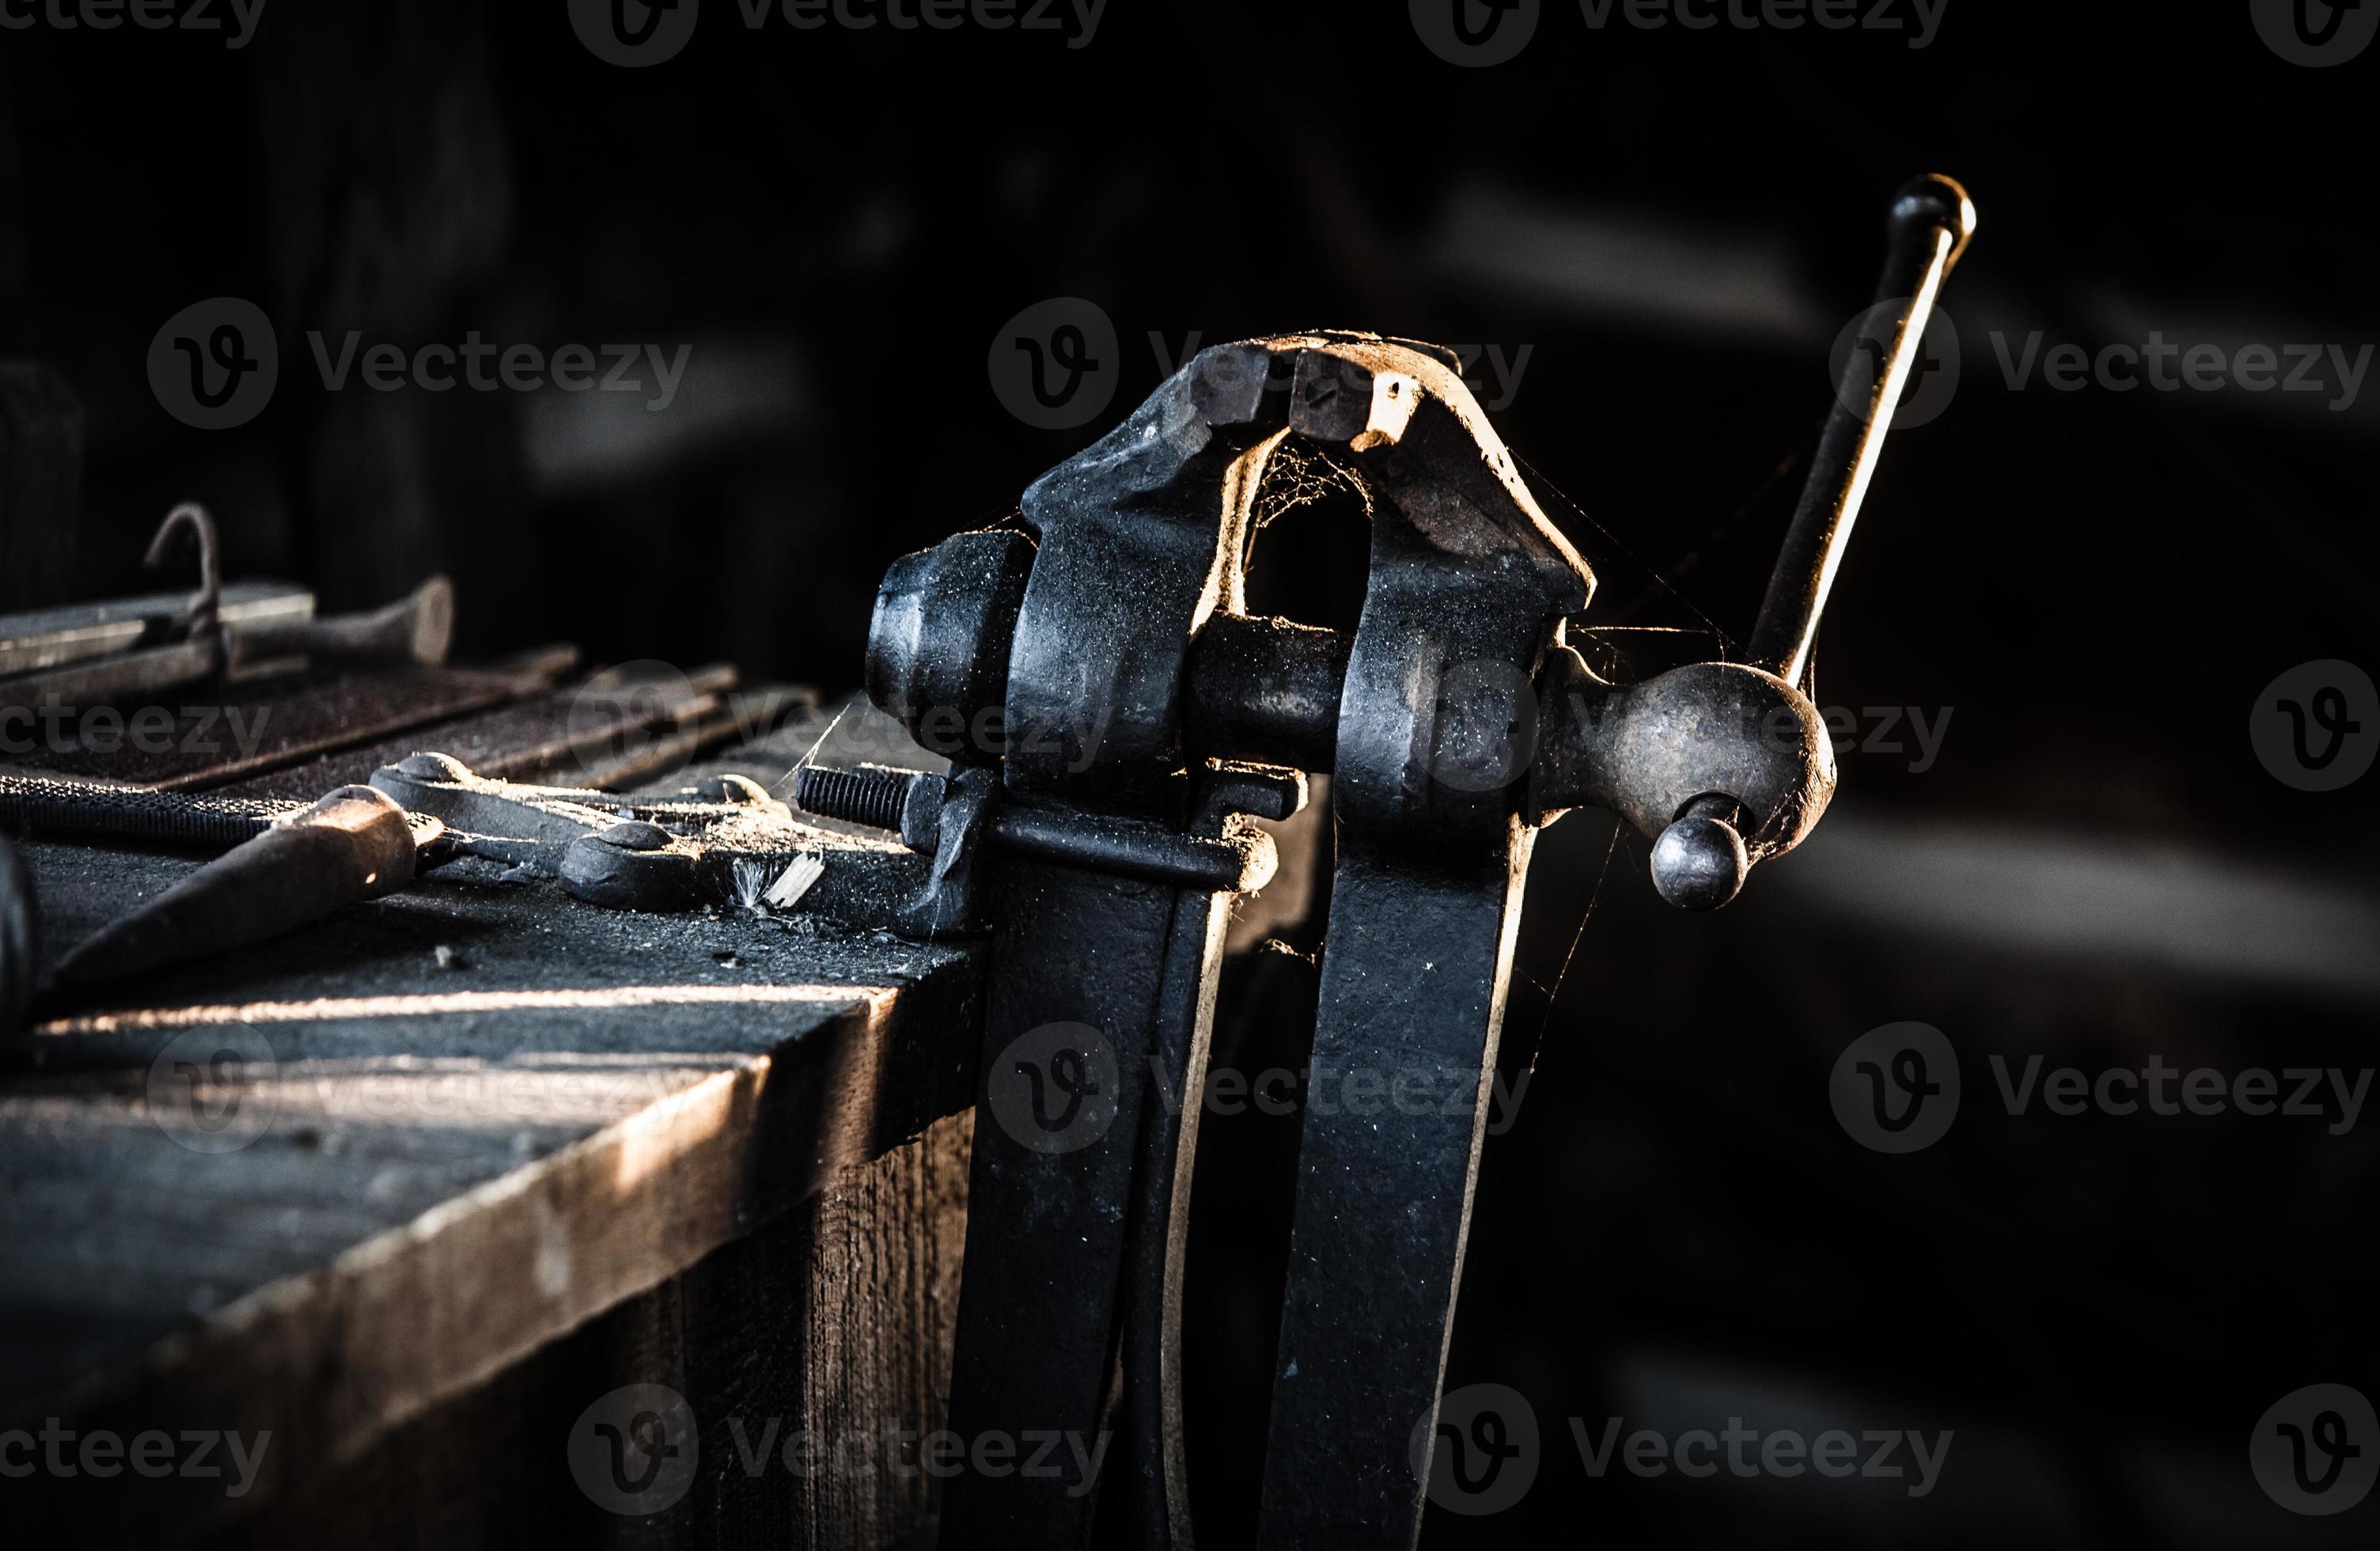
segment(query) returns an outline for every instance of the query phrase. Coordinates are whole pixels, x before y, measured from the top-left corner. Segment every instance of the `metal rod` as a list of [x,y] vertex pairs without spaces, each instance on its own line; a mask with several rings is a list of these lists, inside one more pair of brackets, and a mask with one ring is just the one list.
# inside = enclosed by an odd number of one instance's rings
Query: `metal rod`
[[154,536],[142,563],[150,570],[160,569],[172,548],[175,536],[186,527],[193,534],[200,562],[200,586],[189,600],[184,621],[191,640],[211,637],[219,619],[222,588],[218,535],[210,512],[197,503],[183,503],[171,509]]
[[1749,660],[1798,685],[1808,666],[1822,612],[1942,284],[1975,229],[1976,213],[1962,187],[1946,176],[1927,175],[1904,185],[1895,197],[1888,223],[1888,254],[1877,289],[1877,305],[1898,302],[1900,309],[1881,370],[1872,383],[1865,381],[1865,364],[1856,349],[1842,366],[1836,399],[1749,643]]
[[[182,637],[190,602],[188,593],[148,595],[0,615],[0,674],[21,674],[142,648],[161,646]],[[282,582],[226,583],[219,599],[218,618],[223,625],[249,629],[307,620],[314,613],[314,596],[304,588]]]
[[0,822],[16,831],[42,830],[225,849],[243,843],[266,831],[275,821],[305,808],[304,803],[283,800],[171,793],[55,777],[41,773],[0,770]]

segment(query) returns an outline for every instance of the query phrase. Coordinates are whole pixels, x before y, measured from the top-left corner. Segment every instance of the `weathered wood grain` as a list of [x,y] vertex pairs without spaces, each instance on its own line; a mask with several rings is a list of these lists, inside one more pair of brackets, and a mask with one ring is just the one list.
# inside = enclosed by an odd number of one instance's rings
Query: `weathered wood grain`
[[[826,1439],[927,1433],[941,1425],[959,1274],[971,1117],[962,1112],[872,1162],[844,1170],[817,1196],[542,1349],[528,1360],[395,1427],[352,1462],[310,1481],[272,1513],[232,1518],[212,1539],[222,1545],[310,1551],[326,1545],[350,1548],[636,1545],[823,1548],[885,1547],[914,1542],[934,1508],[934,1478],[913,1469],[789,1469],[784,1446],[797,1432]],[[650,1517],[617,1517],[582,1493],[567,1466],[567,1445],[591,1403],[623,1386],[659,1384],[687,1399],[698,1467],[683,1496]]]
[[[273,1439],[247,1495],[227,1498],[225,1480],[37,1473],[5,1484],[11,1502],[46,1497],[96,1529],[250,1536],[328,1522],[348,1480],[394,1470],[445,1408],[477,1406],[481,1435],[502,1436],[500,1389],[574,1332],[677,1299],[708,1322],[742,1317],[714,1303],[729,1294],[779,1312],[751,1338],[795,1341],[770,1385],[737,1392],[713,1352],[686,1374],[727,1459],[723,1403],[807,1426],[926,1425],[941,1393],[965,1194],[965,1142],[950,1133],[970,1104],[976,969],[968,955],[798,918],[638,915],[601,910],[468,862],[413,889],[216,963],[157,976],[112,1001],[42,1025],[0,1084],[0,1430],[58,1419],[80,1432],[271,1431]],[[916,1522],[928,1496],[917,1476],[776,1482],[741,1468],[710,1500],[720,1524],[771,1500],[787,1544],[844,1545]],[[42,896],[49,952],[187,871],[190,860],[37,842],[23,848]],[[768,1275],[710,1260],[764,1227],[776,1245]],[[565,1363],[545,1381],[577,1393],[588,1377]],[[875,864],[883,847],[828,840]],[[787,1212],[805,1238],[778,1243]]]

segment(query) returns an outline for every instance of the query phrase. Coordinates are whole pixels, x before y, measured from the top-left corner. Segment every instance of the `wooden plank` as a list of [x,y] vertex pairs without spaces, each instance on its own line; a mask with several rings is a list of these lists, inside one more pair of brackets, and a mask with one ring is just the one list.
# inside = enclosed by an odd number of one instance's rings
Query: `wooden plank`
[[449,721],[407,730],[381,742],[328,752],[299,764],[241,779],[219,789],[226,794],[311,799],[342,784],[367,781],[372,772],[421,750],[449,754],[483,777],[551,784],[640,785],[635,779],[607,779],[626,769],[624,754],[650,760],[659,775],[682,769],[703,749],[767,734],[793,710],[816,710],[817,692],[797,686],[737,686],[733,670],[703,671],[639,697],[602,694],[581,685]]
[[[890,1469],[795,1471],[785,1464],[785,1442],[799,1431],[825,1439],[879,1436],[887,1426],[918,1436],[943,1425],[953,1316],[956,1309],[972,1115],[958,1113],[876,1161],[843,1171],[815,1198],[550,1345],[531,1360],[398,1427],[350,1465],[308,1484],[280,1512],[235,1520],[216,1543],[249,1548],[409,1545],[464,1548],[648,1544],[677,1546],[834,1548],[894,1546],[927,1526],[936,1482],[922,1472]],[[686,1400],[698,1471],[684,1496],[650,1516],[622,1518],[592,1501],[571,1472],[567,1448],[593,1404],[620,1387],[659,1384]]]
[[[248,1494],[227,1500],[220,1480],[37,1477],[10,1486],[59,1498],[87,1524],[192,1532],[323,1487],[421,1418],[478,1391],[570,1331],[682,1276],[714,1252],[969,1108],[976,973],[970,955],[820,923],[738,913],[666,918],[602,911],[466,862],[415,889],[218,963],[166,974],[35,1035],[38,1064],[0,1077],[0,1428],[71,1416],[83,1431],[271,1430],[274,1439]],[[891,1264],[928,1254],[901,1236],[941,1220],[919,1207],[898,1233],[854,1227],[816,1291],[855,1390],[805,1392],[802,1414],[879,1404],[895,1379],[861,1383],[872,1330],[925,1315]],[[43,902],[49,952],[184,872],[188,860],[35,842],[24,848]],[[919,1505],[906,1485],[832,1497],[805,1486],[800,1511],[822,1527],[912,1520]],[[887,859],[883,844],[820,835],[832,873]]]
[[[321,672],[285,685],[259,686],[227,697],[225,686],[200,683],[157,691],[147,707],[124,705],[121,715],[95,726],[86,708],[68,707],[15,763],[55,774],[168,790],[202,790],[305,760],[325,751],[395,738],[408,729],[517,700],[546,689],[544,679],[526,673],[443,667],[391,667],[347,673]],[[128,719],[159,709],[170,715],[170,725],[133,728]],[[51,741],[53,725],[66,730],[55,747]]]

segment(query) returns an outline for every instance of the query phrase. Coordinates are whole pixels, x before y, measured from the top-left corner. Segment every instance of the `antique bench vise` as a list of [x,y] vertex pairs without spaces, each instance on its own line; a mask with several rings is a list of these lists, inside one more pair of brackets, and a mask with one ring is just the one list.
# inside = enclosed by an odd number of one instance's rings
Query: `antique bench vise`
[[[950,1426],[959,1434],[1116,1436],[1103,1466],[951,1480],[942,1508],[946,1544],[1048,1548],[1085,1543],[1099,1489],[1130,1495],[1100,1514],[1152,1545],[1188,1544],[1175,1335],[1190,1176],[1220,956],[1232,896],[1270,878],[1272,842],[1248,818],[1281,819],[1305,802],[1303,771],[1329,772],[1337,851],[1310,1064],[1315,1086],[1362,1072],[1433,1073],[1475,1095],[1470,1105],[1306,1112],[1269,1424],[1260,1537],[1266,1546],[1407,1546],[1415,1539],[1527,865],[1537,828],[1582,805],[1613,809],[1650,838],[1654,885],[1681,907],[1724,905],[1755,863],[1798,844],[1822,814],[1836,781],[1828,735],[1804,688],[1819,614],[1940,285],[1974,224],[1959,186],[1932,176],[1904,187],[1892,205],[1877,347],[1851,360],[1744,660],[1694,663],[1622,688],[1597,678],[1563,636],[1593,591],[1590,571],[1543,515],[1482,411],[1440,352],[1383,338],[1326,333],[1206,349],[1111,432],[1026,489],[1019,530],[968,531],[893,563],[880,592],[868,651],[868,690],[950,773],[804,770],[795,801],[811,810],[894,828],[935,862],[909,924],[925,934],[991,927],[991,960]],[[1369,582],[1353,636],[1247,612],[1243,586],[1265,465],[1292,437],[1330,454],[1359,482],[1371,519]]]

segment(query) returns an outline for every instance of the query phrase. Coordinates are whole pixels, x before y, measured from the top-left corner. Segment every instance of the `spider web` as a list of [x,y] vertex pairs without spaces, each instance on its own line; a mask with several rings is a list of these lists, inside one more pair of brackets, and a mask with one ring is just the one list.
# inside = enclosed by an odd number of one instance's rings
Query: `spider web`
[[1294,510],[1342,494],[1352,495],[1369,508],[1369,497],[1359,477],[1329,448],[1314,446],[1293,437],[1280,443],[1268,458],[1252,515],[1254,527],[1260,529]]

